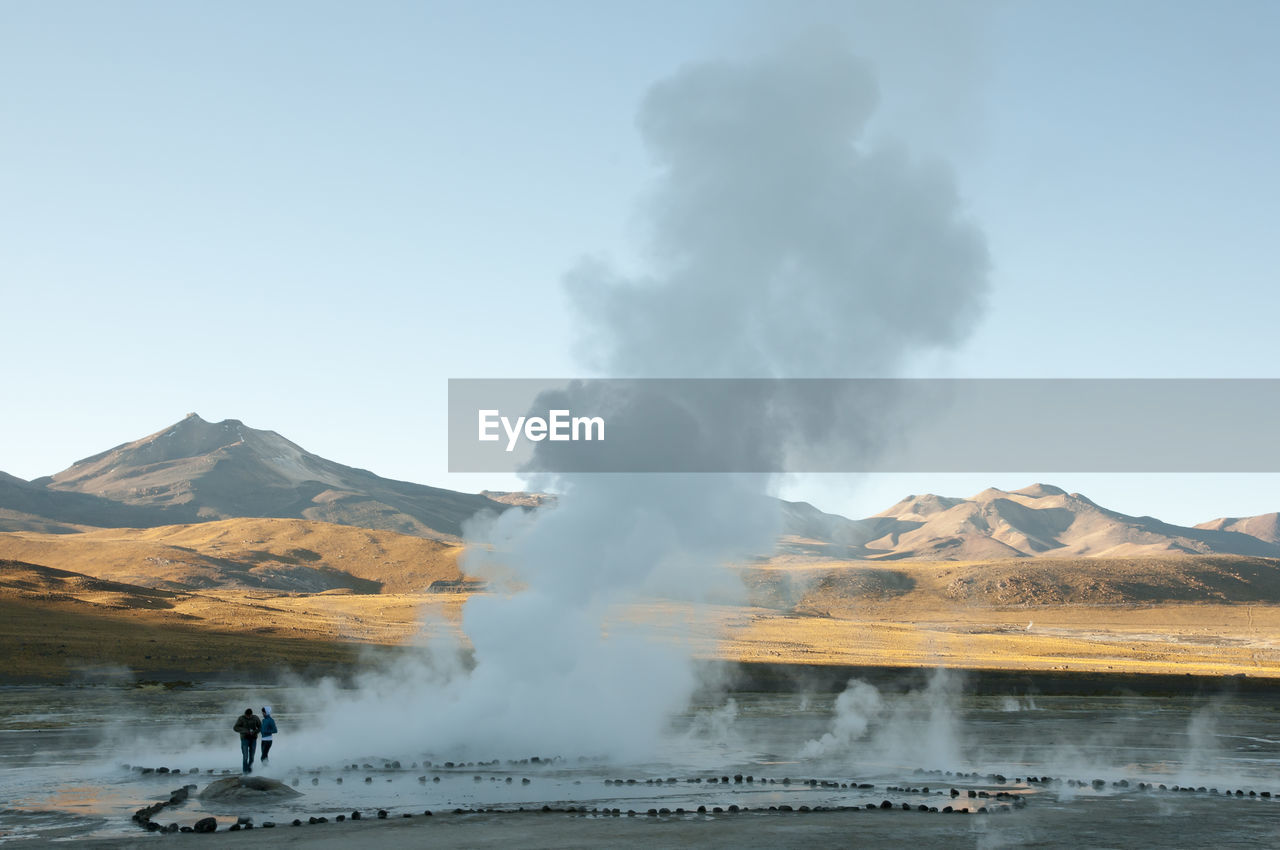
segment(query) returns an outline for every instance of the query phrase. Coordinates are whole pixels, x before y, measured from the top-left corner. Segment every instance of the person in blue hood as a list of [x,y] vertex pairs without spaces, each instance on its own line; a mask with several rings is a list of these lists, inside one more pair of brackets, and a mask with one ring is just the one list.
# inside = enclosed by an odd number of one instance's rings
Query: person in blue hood
[[273,743],[273,736],[278,730],[278,728],[270,706],[265,706],[261,708],[263,713],[261,725],[261,762],[265,765],[268,761],[268,755]]

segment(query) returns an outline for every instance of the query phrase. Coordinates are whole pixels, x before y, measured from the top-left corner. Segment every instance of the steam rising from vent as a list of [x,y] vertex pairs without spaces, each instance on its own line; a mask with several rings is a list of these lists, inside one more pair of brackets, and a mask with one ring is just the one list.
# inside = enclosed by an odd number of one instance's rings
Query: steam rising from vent
[[[983,240],[961,214],[951,181],[942,166],[917,164],[902,150],[865,151],[857,142],[877,99],[874,80],[866,65],[834,43],[804,43],[751,62],[692,65],[652,88],[641,107],[639,126],[661,173],[645,208],[651,239],[650,268],[628,276],[598,262],[584,262],[567,277],[567,287],[583,319],[583,352],[592,364],[613,376],[822,376],[892,372],[913,350],[957,342],[979,312],[986,286]],[[494,683],[533,676],[554,704],[571,685],[575,701],[633,690],[667,694],[673,707],[688,698],[692,683],[686,664],[648,665],[640,682],[631,664],[611,663],[614,636],[598,641],[606,608],[638,592],[688,598],[707,585],[727,561],[770,550],[779,517],[766,499],[767,476],[560,476],[551,482],[563,492],[556,509],[530,523],[507,514],[477,540],[497,544],[497,559],[525,588],[511,596],[475,600],[467,614],[466,629],[475,645],[478,680],[497,668]],[[660,733],[661,717],[624,711],[596,712],[596,725],[616,730],[604,739],[651,739]],[[594,659],[588,680],[572,679],[579,658]]]
[[887,699],[873,685],[853,678],[836,700],[830,730],[818,738],[807,742],[800,753],[809,758],[847,758],[850,754],[937,769],[955,768],[963,762],[959,748],[959,703],[961,683],[958,677],[944,668],[936,668],[930,675],[925,688]]
[[860,680],[851,680],[836,700],[831,730],[818,739],[807,742],[800,754],[805,757],[816,757],[841,754],[849,751],[865,733],[882,708],[882,701],[879,691],[873,686]]
[[[650,89],[637,122],[658,168],[658,179],[642,210],[649,237],[645,268],[622,272],[601,261],[585,261],[567,275],[566,286],[581,320],[581,354],[592,367],[612,377],[829,377],[891,375],[915,352],[960,341],[980,314],[986,290],[986,251],[979,232],[965,217],[946,167],[917,161],[902,147],[871,149],[859,138],[878,100],[871,69],[836,42],[798,43],[751,61],[690,65]],[[463,625],[474,649],[474,670],[435,683],[406,668],[390,691],[431,721],[399,729],[434,752],[461,751],[505,757],[535,753],[643,755],[650,752],[696,685],[687,648],[617,615],[620,606],[646,595],[698,599],[725,582],[724,563],[771,551],[779,520],[768,476],[616,475],[553,476],[530,483],[561,493],[556,507],[529,515],[513,511],[469,525],[467,572],[489,578],[497,592],[468,602]],[[784,442],[795,435],[760,434],[754,440]],[[740,451],[759,455],[765,447],[747,442]],[[870,700],[861,690],[848,700]],[[846,739],[857,729],[832,732]]]

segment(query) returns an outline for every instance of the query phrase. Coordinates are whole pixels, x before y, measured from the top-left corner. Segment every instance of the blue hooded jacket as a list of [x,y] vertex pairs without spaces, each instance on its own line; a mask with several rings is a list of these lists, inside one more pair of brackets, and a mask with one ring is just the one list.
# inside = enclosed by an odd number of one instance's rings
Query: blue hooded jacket
[[261,732],[263,739],[270,739],[278,730],[277,724],[271,713],[270,707],[263,707],[264,715],[262,719]]

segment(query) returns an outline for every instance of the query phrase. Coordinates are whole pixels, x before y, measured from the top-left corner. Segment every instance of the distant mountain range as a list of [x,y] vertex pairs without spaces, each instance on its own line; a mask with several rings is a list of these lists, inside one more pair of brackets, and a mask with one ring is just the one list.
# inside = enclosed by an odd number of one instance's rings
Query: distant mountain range
[[966,499],[927,494],[909,496],[878,515],[858,520],[821,512],[806,503],[784,503],[788,536],[783,539],[783,550],[792,554],[849,559],[878,560],[985,560],[1030,557],[1072,558],[1089,557],[1135,557],[1180,554],[1280,557],[1280,517],[1274,513],[1254,517],[1217,519],[1191,527],[1173,525],[1148,516],[1136,517],[1103,508],[1084,496],[1042,483],[1011,492],[992,488]]
[[[96,527],[152,527],[245,517],[306,519],[458,542],[464,521],[480,512],[554,505],[554,498],[538,494],[506,493],[469,494],[388,479],[317,456],[272,431],[253,429],[234,419],[211,424],[193,413],[162,431],[77,462],[60,473],[28,482],[0,472],[0,531],[74,532]],[[1191,527],[1176,526],[1151,517],[1134,517],[1104,508],[1081,495],[1038,483],[1015,492],[991,488],[969,499],[927,495],[910,496],[875,516],[856,520],[823,512],[804,502],[782,502],[784,532],[779,553],[796,557],[871,560],[985,560],[1015,558],[1133,557],[1184,554],[1280,557],[1280,514],[1217,519]]]

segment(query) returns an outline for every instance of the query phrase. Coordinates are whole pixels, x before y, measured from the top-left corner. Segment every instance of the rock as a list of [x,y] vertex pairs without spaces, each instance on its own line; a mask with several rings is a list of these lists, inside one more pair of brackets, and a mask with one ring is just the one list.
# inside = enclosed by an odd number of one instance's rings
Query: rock
[[136,811],[132,819],[140,824],[144,826],[149,822],[152,816],[163,810],[166,805],[163,801],[143,808]]
[[217,827],[217,822],[215,818],[211,817],[207,817],[196,821],[192,828],[195,833],[211,833],[216,831]]
[[208,785],[199,795],[201,800],[228,801],[253,801],[285,799],[302,796],[299,792],[279,781],[265,777],[245,775],[216,780]]

